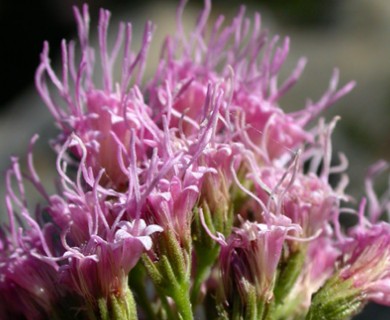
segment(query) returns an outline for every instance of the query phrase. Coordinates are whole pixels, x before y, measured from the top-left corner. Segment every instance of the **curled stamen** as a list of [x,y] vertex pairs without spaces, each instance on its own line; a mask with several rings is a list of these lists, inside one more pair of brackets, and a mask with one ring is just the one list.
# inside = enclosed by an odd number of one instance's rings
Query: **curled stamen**
[[216,236],[211,232],[206,223],[205,220],[202,208],[199,208],[198,211],[201,223],[203,227],[206,232],[210,237],[212,239],[218,243],[222,246],[227,246],[227,241],[226,243],[225,238],[221,233],[217,232],[217,236]]
[[235,155],[232,160],[230,166],[230,171],[232,175],[234,181],[241,191],[248,195],[258,203],[262,209],[262,215],[264,215],[266,220],[271,213],[269,211],[267,206],[252,192],[243,186],[241,182],[239,180],[237,176],[236,172],[234,168],[234,163],[237,157]]
[[320,228],[315,234],[309,237],[297,237],[289,235],[286,235],[286,240],[294,241],[299,242],[311,242],[320,237],[323,232],[322,228],[321,230]]

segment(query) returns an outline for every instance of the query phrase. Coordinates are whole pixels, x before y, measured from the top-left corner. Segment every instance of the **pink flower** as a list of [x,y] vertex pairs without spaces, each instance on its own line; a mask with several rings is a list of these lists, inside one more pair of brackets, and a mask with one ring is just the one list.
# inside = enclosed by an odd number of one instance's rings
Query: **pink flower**
[[387,217],[390,217],[390,183],[388,188],[384,194],[379,198],[374,189],[374,179],[382,174],[383,175],[385,171],[389,169],[389,163],[383,161],[379,161],[370,167],[367,172],[365,182],[366,193],[368,200],[368,218],[371,223],[375,223],[381,220],[383,214],[387,213]]
[[317,176],[313,174],[306,175],[301,172],[286,171],[286,170],[273,167],[263,167],[258,174],[260,180],[272,191],[271,195],[260,186],[256,184],[257,194],[262,201],[267,204],[273,212],[287,216],[292,222],[302,226],[304,237],[310,237],[327,227],[332,217],[338,210],[340,198],[333,190],[328,183],[325,182]]
[[[247,176],[252,183],[255,191],[251,196],[253,200],[241,209],[241,213],[245,218],[249,215],[259,222],[273,223],[273,219],[279,220],[281,215],[293,223],[299,225],[304,233],[295,236],[303,237],[305,241],[318,236],[323,232],[329,232],[330,224],[339,213],[341,200],[349,200],[343,192],[347,182],[346,177],[342,175],[339,184],[333,189],[328,182],[330,175],[343,173],[347,166],[347,159],[340,154],[340,164],[331,166],[331,146],[330,137],[337,119],[336,117],[329,125],[319,126],[318,141],[315,145],[299,152],[293,157],[283,159],[276,165],[254,166]],[[305,163],[309,167],[306,173],[303,168]],[[318,167],[321,162],[322,168],[320,172]]]
[[[45,319],[57,313],[61,313],[61,304],[64,304],[65,293],[67,292],[64,287],[59,284],[56,270],[45,262],[31,254],[31,252],[41,252],[42,248],[31,246],[25,239],[23,244],[19,244],[21,247],[12,246],[11,244],[6,245],[2,238],[2,248],[0,252],[0,298],[2,302],[0,308],[0,317],[3,319]],[[24,238],[32,237],[29,233],[25,233]]]
[[297,81],[305,65],[305,59],[301,59],[289,78],[282,85],[278,86],[278,73],[288,55],[290,39],[286,38],[280,47],[276,47],[278,36],[268,40],[267,32],[261,29],[260,14],[255,14],[253,25],[245,17],[245,8],[241,9],[230,25],[222,27],[224,17],[220,17],[213,26],[210,36],[206,37],[206,27],[212,1],[205,1],[205,8],[200,14],[193,32],[187,37],[183,34],[182,13],[186,1],[181,1],[177,15],[177,34],[171,38],[167,38],[162,53],[163,58],[154,78],[149,84],[150,107],[157,114],[164,113],[172,127],[182,127],[182,132],[187,136],[193,134],[206,112],[206,94],[208,85],[218,83],[223,93],[223,99],[216,128],[216,135],[223,141],[240,141],[248,148],[258,153],[261,159],[268,162],[290,152],[305,142],[312,142],[314,137],[306,131],[305,126],[322,111],[352,89],[355,84],[351,82],[337,91],[338,74],[337,70],[332,77],[329,89],[317,103],[309,102],[303,110],[290,114],[284,113],[277,102]]
[[170,181],[164,180],[159,183],[155,191],[150,194],[146,200],[146,210],[144,214],[145,218],[151,219],[150,221],[159,225],[166,231],[173,231],[179,242],[184,248],[188,248],[191,240],[191,227],[193,211],[199,197],[199,189],[203,172],[195,173],[183,173],[183,180],[179,179],[178,176],[173,176]]
[[[39,255],[45,255],[49,252],[52,244],[49,240],[51,229],[50,223],[41,229],[39,225],[30,214],[28,209],[22,177],[17,158],[13,158],[12,168],[7,173],[7,186],[6,203],[9,220],[9,225],[0,228],[0,298],[2,302],[0,306],[0,319],[44,319],[60,315],[66,307],[65,298],[68,292],[58,281],[56,266],[40,259]],[[16,191],[11,187],[16,184]]]
[[97,235],[92,235],[87,242],[74,247],[69,247],[64,255],[68,261],[60,267],[60,280],[84,299],[89,304],[96,307],[97,301],[100,298],[109,299],[112,294],[123,299],[128,288],[128,275],[130,271],[138,262],[142,254],[146,251],[151,249],[152,245],[151,234],[162,231],[162,228],[155,226],[147,226],[143,220],[139,220],[131,223],[126,221],[120,222],[111,236],[106,240]]
[[236,293],[238,293],[243,303],[247,302],[249,290],[248,284],[254,287],[258,299],[267,303],[273,298],[273,289],[277,268],[281,255],[284,242],[289,231],[295,228],[292,226],[288,227],[272,225],[273,226],[245,221],[240,228],[234,228],[225,245],[222,245],[220,256],[221,273],[227,299],[231,304],[236,298]]
[[357,216],[358,216],[358,221],[357,225],[349,229],[345,236],[337,231],[338,241],[337,245],[342,254],[339,260],[340,268],[338,272],[338,276],[341,282],[350,282],[352,287],[359,293],[361,302],[365,302],[369,300],[382,304],[390,306],[390,223],[378,220],[389,208],[390,203],[389,190],[386,190],[380,201],[373,188],[374,182],[374,177],[388,168],[388,164],[383,161],[381,161],[369,168],[366,180],[366,191],[368,198],[368,207],[366,197],[361,201]]
[[344,257],[343,266],[340,270],[339,275],[341,281],[347,281],[351,280],[353,285],[362,295],[364,300],[371,300],[381,304],[390,306],[390,225],[386,223],[381,223],[362,230],[358,228],[353,230],[348,234],[351,238],[350,242],[346,244],[342,251]]
[[[122,148],[129,149],[130,145],[131,135],[136,134],[137,138],[135,142],[138,159],[144,159],[151,151],[151,147],[160,141],[161,135],[158,129],[150,118],[150,111],[143,101],[143,97],[138,88],[141,82],[147,51],[151,40],[152,28],[151,24],[146,24],[143,41],[140,50],[136,56],[130,49],[131,41],[131,25],[120,24],[117,40],[110,52],[107,46],[107,33],[110,15],[108,11],[102,9],[100,13],[99,26],[99,53],[103,76],[101,89],[93,80],[94,60],[94,51],[89,42],[89,21],[88,6],[84,5],[82,12],[75,8],[75,14],[78,25],[79,37],[81,52],[81,61],[76,61],[75,54],[75,44],[72,42],[67,45],[65,40],[62,44],[62,78],[57,76],[50,65],[48,44],[44,43],[44,49],[41,56],[41,63],[36,73],[36,84],[38,91],[55,119],[56,123],[62,131],[58,140],[59,144],[63,143],[73,132],[79,136],[88,150],[87,162],[97,175],[102,167],[106,170],[101,182],[120,189],[127,183],[127,178],[120,169],[117,156]],[[113,81],[113,67],[116,62],[119,51],[123,47],[124,52],[122,62],[122,76],[119,84]],[[48,88],[46,77],[52,82],[59,92],[60,99],[55,99]],[[80,159],[82,153],[77,148],[71,151]]]
[[[0,294],[6,299],[20,299],[23,313],[38,317],[49,314],[64,296],[73,292],[80,312],[111,318],[108,311],[123,307],[127,315],[136,313],[128,283],[129,274],[145,253],[144,265],[156,288],[151,295],[162,300],[155,305],[161,307],[154,316],[177,314],[184,319],[190,319],[207,277],[213,278],[219,247],[211,241],[202,241],[207,234],[220,245],[219,264],[225,294],[222,306],[247,312],[246,317],[272,316],[287,296],[297,292],[306,308],[313,294],[330,278],[337,261],[341,278],[349,280],[370,299],[388,304],[389,279],[388,224],[372,225],[388,205],[388,201],[380,202],[373,192],[371,180],[367,180],[372,219],[364,220],[360,211],[360,223],[344,237],[339,227],[340,201],[347,199],[343,193],[345,178],[334,190],[329,183],[329,175],[345,171],[346,161],[342,155],[340,166],[331,166],[331,135],[337,119],[326,126],[323,121],[308,132],[310,121],[354,87],[353,81],[338,90],[338,71],[334,72],[328,89],[318,102],[310,102],[299,112],[285,113],[280,105],[280,99],[298,81],[307,60],[301,58],[289,77],[279,85],[278,75],[289,53],[289,39],[270,38],[261,27],[260,14],[255,14],[252,26],[243,7],[230,24],[223,26],[223,17],[219,18],[208,33],[206,27],[212,1],[206,0],[192,33],[187,37],[183,33],[182,14],[186,1],[181,0],[177,14],[177,34],[166,39],[156,73],[143,85],[144,68],[153,30],[151,22],[146,24],[140,50],[136,53],[131,51],[132,33],[131,24],[120,24],[117,37],[112,48],[108,47],[107,35],[110,13],[104,9],[100,11],[96,60],[102,71],[101,82],[94,79],[95,53],[89,42],[89,17],[87,5],[75,12],[78,28],[80,54],[75,54],[76,43],[62,43],[62,75],[56,74],[50,64],[48,43],[44,44],[40,65],[36,73],[36,87],[61,131],[55,143],[59,181],[59,193],[48,195],[33,167],[30,147],[27,177],[46,201],[45,209],[38,209],[36,221],[28,213],[21,172],[14,161],[13,172],[20,197],[16,195],[7,180],[10,227],[1,237],[0,258]],[[16,229],[13,206],[17,207],[27,228]],[[0,311],[0,316],[19,316],[11,302]],[[122,72],[118,81],[112,76],[115,64],[120,64]],[[42,288],[47,294],[47,300],[42,299]],[[153,313],[155,308],[145,308],[145,312]],[[209,249],[204,259],[199,255]],[[194,271],[199,273],[199,279],[194,279]],[[207,225],[203,213],[207,209]],[[342,262],[338,252],[346,256]],[[55,86],[57,94],[48,89]]]
[[[0,295],[5,296],[3,301],[18,299],[19,305],[10,302],[6,307],[0,309],[0,314],[15,315],[23,314],[29,319],[37,319],[61,315],[63,303],[66,308],[67,299],[65,295],[77,294],[69,302],[82,311],[98,312],[98,299],[108,301],[112,296],[125,300],[128,292],[128,276],[130,271],[138,262],[142,254],[152,248],[152,235],[163,230],[159,225],[146,225],[145,220],[126,214],[128,204],[135,197],[134,193],[124,194],[102,187],[99,182],[103,175],[103,169],[95,179],[92,168],[87,166],[86,148],[78,137],[72,135],[58,154],[57,167],[62,189],[58,195],[49,196],[41,184],[33,166],[31,149],[36,137],[32,140],[28,160],[29,172],[26,176],[43,196],[48,203],[45,209],[37,210],[37,215],[35,219],[28,213],[22,176],[16,158],[7,176],[7,204],[10,222],[9,237],[2,231],[0,254]],[[66,149],[77,146],[83,151],[74,182],[67,174]],[[15,217],[13,206],[19,209],[19,219],[27,225],[26,230],[16,228]],[[12,189],[12,177],[14,177],[19,195]]]
[[341,252],[330,239],[328,236],[321,236],[311,241],[308,245],[307,256],[303,267],[299,277],[296,282],[293,288],[286,299],[287,303],[292,300],[297,306],[294,312],[297,315],[306,313],[310,306],[312,301],[312,297],[334,273],[337,267],[337,260],[341,257]]
[[[131,204],[135,201],[141,201],[130,186],[126,195],[103,187],[99,184],[105,170],[103,169],[95,179],[91,166],[87,167],[86,148],[81,140],[73,134],[59,153],[57,165],[63,188],[62,195],[50,196],[47,212],[52,219],[61,241],[57,257],[41,257],[49,261],[59,261],[59,275],[61,283],[67,284],[68,289],[74,291],[87,301],[88,305],[93,308],[97,308],[97,298],[109,299],[111,295],[123,298],[128,289],[127,280],[129,272],[138,262],[142,254],[152,248],[151,235],[164,229],[156,225],[147,225],[136,212],[130,214],[126,212],[132,209]],[[64,160],[66,148],[77,147],[83,151],[78,167],[76,182],[72,181],[66,174],[66,164]],[[139,186],[132,186],[138,190]],[[123,174],[129,174],[125,170]]]

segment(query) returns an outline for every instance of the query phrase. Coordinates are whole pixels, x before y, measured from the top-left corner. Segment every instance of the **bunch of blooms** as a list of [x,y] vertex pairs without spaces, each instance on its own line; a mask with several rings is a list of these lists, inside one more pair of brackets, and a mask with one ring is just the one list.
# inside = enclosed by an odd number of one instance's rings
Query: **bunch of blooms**
[[[212,1],[207,0],[191,35],[184,34],[182,20],[185,1],[181,1],[177,14],[177,34],[166,39],[157,69],[148,80],[143,76],[154,27],[150,22],[146,24],[140,51],[132,52],[132,24],[121,24],[113,47],[109,49],[107,36],[110,13],[101,9],[98,30],[98,51],[89,46],[89,8],[75,9],[79,37],[77,54],[75,42],[62,42],[62,72],[56,73],[50,65],[49,46],[45,43],[36,77],[37,90],[52,114],[60,132],[53,144],[57,154],[58,194],[48,194],[34,169],[32,151],[36,137],[32,138],[28,154],[28,173],[22,174],[16,158],[6,176],[6,204],[9,222],[0,229],[0,319],[347,319],[359,311],[369,301],[390,305],[390,224],[379,221],[390,209],[390,191],[380,199],[374,193],[373,178],[388,168],[382,161],[371,168],[366,181],[367,196],[356,210],[347,205],[352,200],[345,192],[347,159],[341,154],[338,161],[332,161],[331,135],[338,118],[328,123],[317,116],[354,87],[353,81],[338,89],[338,72],[334,71],[329,88],[317,102],[310,102],[299,112],[285,113],[279,106],[280,98],[297,82],[306,62],[301,59],[289,77],[279,85],[278,74],[289,52],[289,39],[270,38],[261,26],[259,13],[250,21],[242,8],[232,22],[225,24],[222,15],[209,30],[207,23]],[[43,202],[33,213],[26,199],[24,181],[31,183],[42,196]],[[356,217],[356,224],[347,228],[340,224],[341,213]],[[328,178],[333,175],[339,177],[337,185],[331,185]],[[100,82],[93,76],[97,68],[103,74]],[[120,66],[120,76],[114,76],[115,66]]]

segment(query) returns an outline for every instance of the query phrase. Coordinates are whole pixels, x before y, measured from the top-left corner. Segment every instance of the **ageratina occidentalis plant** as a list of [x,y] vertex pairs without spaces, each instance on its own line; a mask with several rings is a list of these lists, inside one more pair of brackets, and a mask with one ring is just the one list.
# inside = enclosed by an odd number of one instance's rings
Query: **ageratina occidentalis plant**
[[[89,40],[90,23],[87,5],[74,11],[78,29],[78,41],[62,42],[62,67],[58,72],[51,67],[48,42],[44,46],[36,76],[36,87],[60,131],[52,143],[57,153],[58,192],[53,194],[47,192],[34,168],[33,147],[37,137],[32,137],[27,155],[27,172],[22,173],[16,157],[6,175],[6,206],[9,222],[0,228],[0,319],[246,319],[294,320],[349,319],[371,301],[390,306],[390,225],[386,222],[390,209],[390,192],[376,196],[374,178],[387,172],[387,163],[379,162],[370,168],[366,177],[366,197],[354,203],[345,191],[348,180],[346,175],[347,161],[344,155],[332,160],[331,136],[338,118],[328,121],[318,115],[355,87],[353,82],[338,86],[338,70],[332,74],[329,87],[318,101],[310,101],[299,111],[287,114],[278,103],[298,79],[307,61],[301,58],[287,79],[279,79],[277,75],[288,55],[289,39],[269,36],[261,27],[260,14],[248,18],[243,7],[233,20],[225,22],[221,15],[213,24],[208,21],[212,1],[207,0],[192,31],[189,35],[183,31],[182,16],[186,1],[180,2],[177,12],[177,33],[166,38],[157,67],[150,77],[145,77],[146,60],[155,27],[150,21],[145,26],[140,49],[133,52],[131,23],[120,24],[117,37],[112,41],[107,40],[110,12],[101,9],[98,25],[98,48],[91,47]],[[27,204],[25,183],[32,184],[42,197],[40,205]],[[350,215],[357,222],[347,227],[340,224],[340,214]],[[336,176],[337,184],[330,184],[330,176]],[[114,76],[114,67],[122,71]],[[101,71],[101,78],[95,75],[97,69]]]

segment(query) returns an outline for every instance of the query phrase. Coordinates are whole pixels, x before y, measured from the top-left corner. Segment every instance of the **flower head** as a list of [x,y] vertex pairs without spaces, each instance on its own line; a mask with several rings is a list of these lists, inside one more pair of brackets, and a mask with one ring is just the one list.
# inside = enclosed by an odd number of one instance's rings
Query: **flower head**
[[[107,35],[110,13],[104,9],[100,10],[99,27],[99,53],[103,76],[101,87],[93,80],[94,61],[95,53],[89,42],[89,18],[88,7],[84,4],[82,12],[75,8],[81,52],[80,62],[76,58],[74,42],[67,43],[63,40],[62,47],[62,54],[63,66],[61,79],[56,75],[50,64],[48,43],[44,43],[44,49],[41,55],[41,63],[36,74],[36,84],[38,91],[51,112],[62,132],[58,140],[59,146],[74,132],[79,136],[88,150],[87,162],[97,175],[101,169],[105,168],[105,174],[101,182],[120,188],[127,183],[126,177],[120,169],[117,156],[124,149],[130,149],[131,134],[137,133],[136,148],[138,158],[143,159],[150,150],[150,145],[159,142],[160,138],[153,122],[150,118],[150,112],[144,102],[138,88],[142,78],[146,55],[151,40],[152,26],[149,22],[145,28],[143,42],[140,50],[136,56],[131,50],[131,24],[120,24],[117,39],[111,51],[107,46]],[[113,68],[121,48],[123,48],[122,71],[121,81],[117,84],[113,79]],[[47,76],[59,91],[61,99],[57,101],[49,91],[46,81]],[[79,159],[82,154],[78,148],[74,148],[73,152]]]
[[390,289],[389,285],[390,267],[390,225],[383,223],[369,228],[363,232],[362,230],[353,230],[348,234],[355,239],[349,243],[347,248],[343,253],[346,258],[345,265],[340,271],[340,278],[344,281],[351,280],[355,288],[364,295],[365,299],[375,301],[382,304],[390,305]]
[[113,239],[106,240],[97,235],[92,235],[87,243],[71,248],[64,254],[68,261],[60,267],[60,278],[62,283],[66,284],[69,288],[77,293],[91,305],[96,305],[99,298],[103,298],[108,300],[112,294],[117,297],[124,298],[128,288],[128,275],[130,271],[137,263],[144,252],[151,249],[152,245],[151,234],[162,231],[162,228],[155,226],[147,226],[143,220],[139,220],[131,223],[123,221],[118,224],[118,229],[114,232]]
[[[8,217],[10,222],[8,226],[0,227],[0,297],[2,301],[0,308],[0,317],[4,319],[14,318],[33,319],[42,319],[61,314],[66,306],[64,299],[68,290],[59,284],[56,265],[40,259],[40,255],[46,255],[50,250],[51,245],[49,238],[52,231],[51,227],[48,223],[42,230],[30,213],[27,204],[23,182],[18,160],[14,157],[12,167],[7,173],[7,190],[6,201]],[[13,185],[17,186],[15,191]]]
[[354,288],[363,295],[365,300],[371,300],[384,305],[390,305],[390,288],[389,284],[390,276],[390,223],[382,221],[381,223],[378,219],[388,208],[390,203],[387,190],[382,198],[382,203],[379,202],[373,188],[373,177],[379,173],[384,171],[388,166],[385,162],[381,161],[372,166],[369,170],[366,180],[366,192],[368,196],[369,203],[367,212],[367,216],[364,216],[366,208],[366,201],[365,197],[361,202],[358,214],[359,221],[357,225],[349,230],[346,237],[340,241],[340,247],[343,255],[342,266],[339,272],[339,276],[342,281],[351,281]]
[[378,198],[373,192],[373,183],[372,179],[375,174],[381,171],[386,167],[382,161],[370,168],[368,177],[366,181],[367,192],[370,203],[367,218],[365,214],[367,200],[363,197],[358,212],[358,224],[347,231],[346,235],[342,235],[337,220],[333,220],[337,231],[335,233],[337,241],[333,245],[341,253],[336,261],[335,272],[325,283],[315,296],[309,311],[310,318],[322,316],[329,317],[329,310],[333,310],[331,314],[336,315],[350,316],[356,313],[370,300],[385,305],[390,305],[389,277],[390,273],[390,225],[386,222],[375,221],[388,206],[388,199],[379,205]]
[[173,37],[166,40],[160,64],[155,76],[148,87],[151,108],[157,113],[167,114],[171,126],[178,127],[183,123],[183,133],[190,135],[194,132],[203,115],[208,110],[204,108],[207,88],[210,83],[218,83],[223,91],[223,102],[219,111],[219,122],[216,128],[216,134],[224,141],[239,141],[259,155],[262,160],[268,162],[278,158],[296,148],[304,142],[312,142],[314,138],[304,127],[321,112],[353,88],[353,81],[337,91],[338,74],[337,70],[332,77],[329,89],[317,103],[310,103],[300,112],[287,114],[278,106],[279,99],[295,84],[303,70],[306,59],[301,59],[289,78],[282,84],[278,86],[278,74],[289,53],[289,38],[285,39],[281,46],[277,47],[279,38],[276,36],[269,40],[267,32],[261,29],[260,14],[255,14],[252,27],[245,15],[244,6],[230,24],[223,28],[223,17],[217,20],[212,29],[210,35],[206,38],[207,21],[210,11],[211,1],[205,1],[205,9],[201,12],[193,32],[188,37],[183,33],[182,14],[186,1],[181,1],[177,15],[177,23],[178,33]]
[[247,303],[250,286],[254,287],[257,299],[264,302],[269,303],[273,298],[273,289],[277,268],[282,252],[283,245],[288,232],[294,229],[294,226],[287,227],[281,226],[268,226],[264,224],[252,223],[247,221],[239,228],[235,228],[230,236],[227,240],[227,244],[222,246],[220,256],[220,260],[222,272],[222,279],[224,286],[227,299],[231,304],[236,299],[235,294],[239,293],[241,301],[244,305]]
[[92,168],[87,167],[87,161],[84,153],[78,169],[76,184],[67,176],[63,156],[66,148],[78,146],[86,153],[86,149],[79,137],[72,135],[59,154],[58,163],[58,169],[62,179],[63,195],[57,195],[50,198],[50,202],[46,210],[59,230],[62,246],[61,250],[62,256],[53,258],[54,261],[63,259],[59,269],[61,282],[67,285],[69,289],[75,291],[92,306],[96,307],[97,298],[109,299],[110,295],[123,296],[127,290],[127,280],[129,272],[138,262],[143,253],[151,249],[152,245],[151,235],[156,232],[162,232],[162,227],[155,225],[148,225],[135,213],[125,215],[127,210],[132,210],[131,204],[137,195],[130,193],[123,195],[112,190],[101,187],[99,181],[103,175],[103,170],[95,179]]
[[305,314],[311,305],[313,296],[334,273],[337,266],[337,262],[341,255],[341,251],[336,246],[328,236],[323,235],[311,241],[308,245],[306,261],[294,286],[286,299],[288,303],[292,302],[296,307],[292,313],[295,315],[300,315]]
[[[236,17],[224,26],[221,16],[207,33],[211,1],[207,0],[190,35],[183,33],[182,15],[186,1],[181,0],[177,14],[177,34],[166,39],[157,69],[149,79],[143,79],[147,53],[154,28],[150,22],[146,24],[139,52],[131,52],[132,28],[130,24],[120,24],[112,49],[108,45],[107,36],[110,12],[100,10],[96,61],[103,73],[99,82],[95,77],[95,52],[90,43],[88,6],[74,10],[78,28],[79,55],[74,42],[62,42],[62,71],[60,76],[51,68],[48,43],[45,43],[36,75],[36,86],[61,131],[54,144],[57,153],[58,193],[49,195],[44,189],[34,169],[30,152],[28,178],[46,201],[44,209],[38,208],[36,220],[28,213],[21,172],[15,162],[12,172],[21,197],[16,196],[9,181],[7,200],[11,226],[0,235],[0,294],[6,301],[15,297],[22,301],[22,315],[31,311],[31,317],[56,316],[51,309],[66,295],[74,294],[79,314],[108,319],[133,319],[137,312],[129,285],[130,271],[140,272],[137,286],[139,300],[160,299],[153,307],[142,307],[149,318],[162,317],[192,319],[195,306],[202,298],[207,279],[221,279],[224,297],[216,293],[219,312],[224,310],[235,318],[268,318],[288,316],[292,295],[297,293],[305,313],[309,302],[322,306],[316,299],[321,293],[335,277],[348,285],[348,292],[363,294],[373,300],[388,303],[389,253],[389,229],[386,223],[376,224],[381,213],[388,205],[388,197],[382,202],[374,195],[370,177],[367,182],[372,214],[370,219],[364,219],[360,209],[360,222],[344,236],[339,225],[340,200],[347,200],[343,192],[346,180],[342,178],[336,189],[330,186],[329,175],[345,171],[346,161],[342,155],[340,165],[331,166],[331,135],[337,119],[326,125],[323,121],[309,130],[308,126],[320,113],[353,88],[353,81],[338,89],[338,70],[333,73],[329,88],[317,102],[310,102],[300,111],[289,113],[281,108],[281,99],[298,80],[307,61],[301,58],[289,77],[279,84],[279,73],[289,53],[289,38],[270,37],[261,27],[260,14],[254,14],[253,23],[245,17],[245,9],[241,8]],[[0,310],[0,316],[19,316],[12,302]],[[146,272],[156,288],[147,292],[138,284],[147,279]],[[19,232],[16,227],[12,206],[19,208],[22,225]],[[120,79],[114,79],[113,68],[120,64]],[[54,94],[49,88],[54,86],[58,93]],[[42,300],[42,289],[48,299]],[[19,279],[27,270],[28,276]]]

